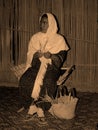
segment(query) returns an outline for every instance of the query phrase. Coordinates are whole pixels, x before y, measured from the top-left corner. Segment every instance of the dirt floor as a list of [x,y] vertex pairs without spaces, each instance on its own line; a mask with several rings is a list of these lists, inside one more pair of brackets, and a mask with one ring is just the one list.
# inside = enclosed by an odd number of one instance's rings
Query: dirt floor
[[69,120],[63,120],[57,119],[47,112],[45,113],[47,122],[45,125],[41,123],[37,117],[35,117],[28,121],[25,120],[27,114],[27,110],[26,110],[21,113],[17,113],[18,105],[19,95],[18,88],[14,88],[0,87],[0,130],[98,130],[98,93],[81,92],[77,92],[77,96],[79,99],[76,110],[76,115],[73,119]]

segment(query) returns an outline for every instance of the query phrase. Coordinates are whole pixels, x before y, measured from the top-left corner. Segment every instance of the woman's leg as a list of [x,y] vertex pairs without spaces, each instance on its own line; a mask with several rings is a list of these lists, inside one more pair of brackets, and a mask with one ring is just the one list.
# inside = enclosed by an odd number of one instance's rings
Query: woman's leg
[[[43,97],[44,99],[45,95],[48,95],[51,99],[55,98],[55,94],[57,89],[57,83],[56,83],[59,77],[60,73],[59,71],[55,69],[54,69],[51,65],[49,69],[48,67],[46,74],[45,73],[45,77],[43,81],[43,86],[41,88],[40,97]],[[51,102],[44,102],[40,103],[37,103],[38,107],[40,107],[44,110],[49,110],[51,106]]]
[[33,88],[34,83],[37,73],[38,70],[36,69],[35,71],[33,68],[29,68],[22,76],[20,79],[19,83],[19,87],[20,99],[20,107],[23,107],[28,108],[32,102],[33,98],[32,100],[31,95]]
[[[60,75],[60,70],[55,68],[53,67],[55,66],[49,66],[49,68],[47,70],[44,80],[42,90],[44,90],[44,93],[47,92],[48,96],[52,97],[50,98],[55,98],[55,94],[57,89],[57,81]],[[42,93],[43,93],[43,92],[42,91]]]

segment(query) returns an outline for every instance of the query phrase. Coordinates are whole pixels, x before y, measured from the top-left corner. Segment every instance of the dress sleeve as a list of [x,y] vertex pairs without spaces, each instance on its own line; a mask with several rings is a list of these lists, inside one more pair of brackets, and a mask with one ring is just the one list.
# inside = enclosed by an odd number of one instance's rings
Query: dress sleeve
[[61,67],[66,59],[67,53],[67,51],[63,50],[65,51],[60,51],[60,52],[56,54],[52,54],[51,58],[53,66],[54,65],[56,66],[54,67],[60,68],[61,68]]
[[26,67],[26,71],[30,66],[31,68],[31,64],[34,53],[38,50],[34,47],[34,44],[37,42],[33,40],[35,39],[32,37],[29,43],[28,48],[27,56]]

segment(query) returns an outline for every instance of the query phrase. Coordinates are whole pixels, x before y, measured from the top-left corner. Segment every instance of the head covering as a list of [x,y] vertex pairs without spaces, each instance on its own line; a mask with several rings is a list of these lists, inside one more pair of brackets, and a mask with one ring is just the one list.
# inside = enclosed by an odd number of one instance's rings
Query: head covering
[[47,13],[49,25],[47,32],[47,34],[53,33],[51,34],[57,33],[58,29],[57,24],[57,22],[54,16],[55,15],[53,15],[49,13]]
[[40,18],[41,21],[42,16],[45,14],[48,16],[48,20],[49,26],[46,33],[44,34],[47,35],[49,37],[54,34],[57,33],[58,29],[57,24],[57,22],[53,14],[51,13],[44,13]]

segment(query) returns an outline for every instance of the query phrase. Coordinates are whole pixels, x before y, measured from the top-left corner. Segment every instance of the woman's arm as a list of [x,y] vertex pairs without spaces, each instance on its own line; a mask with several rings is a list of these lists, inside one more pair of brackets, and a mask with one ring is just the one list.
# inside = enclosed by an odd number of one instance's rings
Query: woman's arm
[[61,68],[61,67],[66,59],[67,53],[67,51],[60,51],[60,52],[56,54],[52,54],[51,56],[52,64],[56,66],[57,68]]
[[44,53],[44,57],[48,59],[50,58],[52,60],[52,64],[56,66],[57,68],[61,68],[61,67],[66,59],[67,51],[63,50],[61,51],[60,52],[56,54],[52,54],[49,52]]

